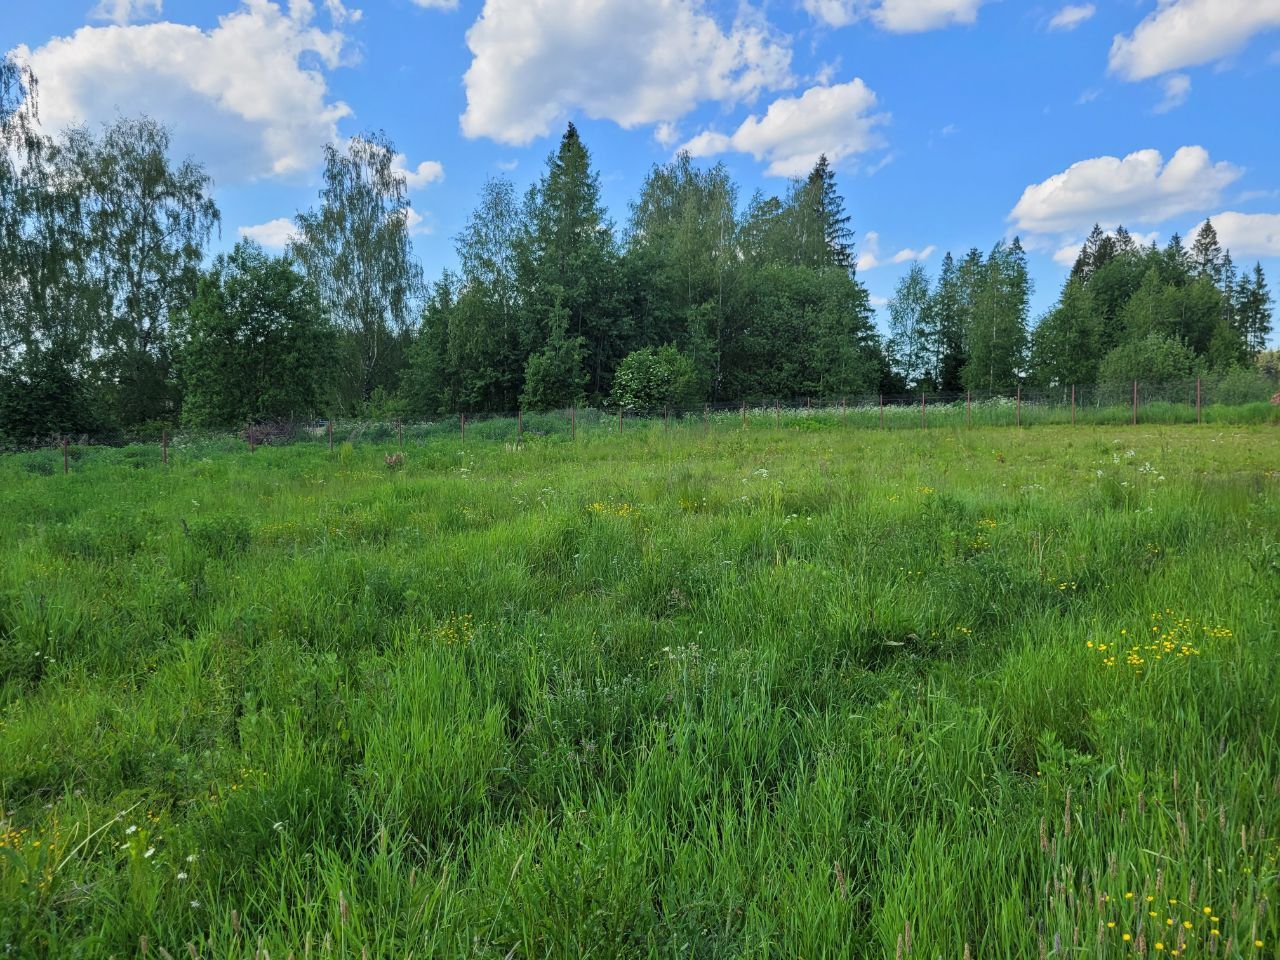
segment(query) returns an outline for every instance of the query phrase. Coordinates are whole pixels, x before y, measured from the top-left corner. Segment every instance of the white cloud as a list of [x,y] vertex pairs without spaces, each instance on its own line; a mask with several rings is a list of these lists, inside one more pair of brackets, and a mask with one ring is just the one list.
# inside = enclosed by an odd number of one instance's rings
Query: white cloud
[[297,233],[294,221],[289,218],[281,217],[256,225],[238,227],[238,232],[241,237],[254,241],[264,247],[274,249],[283,249],[293,240]]
[[101,0],[89,15],[94,19],[109,21],[118,25],[124,25],[136,20],[158,18],[162,13],[163,0]]
[[1240,50],[1254,35],[1280,26],[1280,0],[1160,0],[1156,9],[1143,20],[1129,36],[1116,35],[1110,53],[1110,69],[1129,80],[1143,80],[1166,73],[1218,60]]
[[1243,173],[1240,168],[1225,162],[1213,163],[1204,147],[1188,146],[1180,148],[1166,164],[1157,149],[1140,150],[1122,158],[1108,156],[1081,161],[1044,181],[1027,187],[1009,217],[1018,230],[1047,234],[1087,230],[1094,222],[1109,225],[1136,223],[1155,224],[1184,213],[1210,208],[1219,202],[1223,190]]
[[466,34],[473,58],[464,78],[468,105],[460,120],[466,137],[487,137],[504,143],[524,144],[547,133],[575,111],[627,127],[676,120],[704,101],[749,102],[761,92],[790,84],[790,50],[764,22],[744,16],[726,31],[705,11],[701,0],[486,0],[482,13]]
[[[1230,250],[1234,257],[1246,256],[1253,257],[1280,257],[1280,214],[1248,214],[1230,211],[1211,216],[1221,246]],[[1203,225],[1203,221],[1186,234],[1193,238]]]
[[654,138],[658,144],[664,147],[671,147],[679,138],[679,132],[677,127],[674,123],[668,122],[664,122],[657,125],[654,131]]
[[1049,28],[1053,30],[1073,30],[1094,16],[1097,8],[1091,3],[1084,4],[1070,4],[1060,9],[1050,21]]
[[452,10],[457,8],[458,4],[458,0],[411,0],[416,5],[424,8],[431,9]]
[[885,297],[873,294],[869,295],[869,303],[873,308],[880,309],[887,307],[889,303],[889,299]]
[[392,169],[404,176],[408,190],[418,190],[430,184],[444,179],[444,167],[439,161],[423,161],[415,168],[409,168],[407,159],[404,154],[397,153],[393,158]]
[[1162,100],[1155,108],[1156,113],[1165,113],[1177,108],[1185,103],[1191,91],[1192,83],[1190,77],[1185,74],[1172,74],[1162,79],[1162,85],[1164,96]]
[[962,24],[973,24],[976,20],[980,7],[990,0],[804,0],[804,8],[816,19],[831,27],[842,27],[864,19],[869,20],[881,29],[898,33],[919,32]]
[[935,245],[930,245],[918,251],[911,248],[903,248],[886,260],[881,259],[879,249],[880,237],[877,231],[868,231],[865,236],[856,266],[859,271],[868,271],[888,263],[897,264],[912,262],[922,262],[928,259],[937,249]]
[[751,115],[730,135],[709,131],[699,134],[681,148],[697,158],[725,152],[743,152],[768,163],[766,173],[775,176],[798,176],[808,172],[824,152],[834,164],[846,157],[871,150],[883,144],[876,128],[888,119],[888,115],[872,113],[877,101],[875,93],[859,78],[848,83],[807,89],[800,97],[775,99],[763,116]]
[[[1076,239],[1063,245],[1055,251],[1052,258],[1057,263],[1068,268],[1073,267],[1083,246],[1083,240]],[[1154,231],[1146,234],[1136,233],[1131,234],[1133,241],[1139,246],[1148,246],[1156,241],[1159,236],[1159,232]],[[1107,234],[1114,237],[1116,232],[1108,229]]]
[[411,207],[405,207],[405,217],[409,234],[412,236],[430,234],[433,232],[433,227],[426,221],[424,217]]
[[[337,139],[337,122],[352,112],[343,102],[330,100],[324,71],[344,63],[346,39],[341,30],[316,27],[313,5],[307,0],[294,0],[286,10],[270,0],[246,0],[238,10],[222,17],[212,30],[169,22],[129,26],[83,27],[68,37],[55,38],[34,50],[20,45],[14,52],[28,62],[40,80],[41,113],[44,126],[57,130],[78,122],[97,123],[121,114],[144,113],[172,127],[177,151],[200,157],[219,181],[240,181],[272,176],[292,176],[316,167],[324,143]],[[333,24],[356,18],[336,0],[326,0]]]

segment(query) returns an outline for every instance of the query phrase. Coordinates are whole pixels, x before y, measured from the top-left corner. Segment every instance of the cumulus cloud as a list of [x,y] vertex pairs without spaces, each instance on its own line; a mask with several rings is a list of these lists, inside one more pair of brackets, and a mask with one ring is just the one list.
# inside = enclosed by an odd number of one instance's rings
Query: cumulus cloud
[[421,161],[416,168],[409,168],[407,159],[405,155],[399,153],[394,156],[392,163],[392,169],[404,177],[409,190],[418,190],[432,183],[444,180],[444,167],[439,161]]
[[520,145],[547,134],[575,110],[595,119],[610,119],[625,128],[677,120],[702,101],[749,102],[762,92],[791,84],[790,50],[765,23],[746,15],[725,30],[705,10],[701,0],[486,0],[482,13],[466,34],[473,58],[464,78],[468,104],[460,122],[464,135]]
[[46,128],[59,129],[78,122],[96,123],[124,114],[144,113],[172,127],[178,150],[201,158],[220,182],[296,175],[317,165],[322,145],[337,138],[337,122],[352,112],[343,102],[330,99],[325,72],[346,62],[346,37],[336,25],[356,17],[337,0],[326,0],[332,30],[317,27],[312,3],[296,0],[285,9],[270,0],[246,0],[238,10],[222,17],[211,31],[171,22],[124,26],[84,27],[67,37],[58,37],[33,50],[19,45],[15,55],[28,62],[41,81],[41,116]]
[[971,24],[976,21],[980,7],[990,0],[804,0],[804,8],[817,20],[829,26],[840,27],[862,20],[868,20],[880,28],[890,32],[903,33],[920,32],[957,25]]
[[[1211,217],[1221,245],[1232,252],[1234,257],[1280,257],[1280,214],[1251,214],[1229,211]],[[1203,221],[1189,231],[1187,236],[1195,236],[1203,225]]]
[[1094,222],[1108,225],[1136,223],[1156,224],[1177,215],[1217,206],[1223,190],[1240,176],[1243,170],[1227,162],[1213,163],[1206,149],[1198,146],[1184,146],[1166,162],[1155,149],[1140,150],[1122,158],[1107,156],[1077,162],[1065,171],[1026,188],[1009,217],[1018,230],[1044,234],[1059,234],[1087,230]]
[[1255,35],[1280,26],[1280,0],[1161,0],[1156,9],[1145,18],[1130,35],[1116,35],[1110,53],[1110,69],[1128,80],[1142,80],[1189,67],[1219,60],[1239,50]]
[[731,135],[706,130],[681,147],[697,158],[728,152],[746,153],[767,164],[766,173],[775,176],[798,176],[808,172],[824,152],[832,162],[879,147],[883,142],[876,128],[888,120],[888,114],[872,112],[878,102],[875,93],[859,78],[848,83],[810,88],[800,96],[775,100],[763,116],[750,115]]
[[920,250],[905,248],[898,251],[887,260],[881,259],[879,250],[880,238],[878,232],[870,231],[866,233],[856,266],[859,271],[868,271],[888,263],[897,264],[926,261],[936,250],[936,245],[930,245]]
[[[1053,254],[1053,260],[1060,265],[1070,268],[1074,265],[1083,246],[1083,240],[1077,238],[1059,247]],[[1159,236],[1158,232],[1154,231],[1146,234],[1136,233],[1131,234],[1133,241],[1140,246],[1148,246],[1157,241]],[[1115,230],[1107,230],[1106,234],[1115,237]]]
[[1049,22],[1049,28],[1053,30],[1073,30],[1093,17],[1097,11],[1093,3],[1067,5],[1061,8]]
[[420,7],[431,9],[452,10],[457,8],[458,4],[458,0],[411,0],[414,4]]
[[162,0],[101,0],[89,15],[94,19],[109,21],[118,25],[124,25],[137,20],[157,18],[162,14]]
[[291,218],[280,217],[261,224],[239,227],[238,232],[241,237],[254,241],[264,247],[274,249],[283,249],[297,236],[296,225]]

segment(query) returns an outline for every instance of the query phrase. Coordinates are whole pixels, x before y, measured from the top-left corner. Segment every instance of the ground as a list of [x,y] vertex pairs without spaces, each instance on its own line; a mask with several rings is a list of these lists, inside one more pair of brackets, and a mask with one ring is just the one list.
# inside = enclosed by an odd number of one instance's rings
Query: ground
[[1280,431],[1274,426],[1050,426],[887,431],[800,420],[776,428],[762,420],[746,432],[726,423],[508,441],[407,441],[402,463],[386,463],[397,441],[248,449],[238,441],[176,442],[165,467],[158,447],[72,451],[69,476],[53,452],[0,457],[0,937],[8,956],[228,956],[457,957],[797,957],[1276,956],[1280,829]]

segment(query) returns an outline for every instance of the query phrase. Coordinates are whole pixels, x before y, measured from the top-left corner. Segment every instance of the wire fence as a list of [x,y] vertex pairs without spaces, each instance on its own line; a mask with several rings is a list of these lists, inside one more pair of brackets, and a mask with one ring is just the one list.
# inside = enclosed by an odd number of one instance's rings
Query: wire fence
[[547,411],[466,411],[424,419],[377,419],[338,418],[302,421],[249,422],[238,432],[171,431],[163,427],[144,436],[122,432],[57,436],[6,448],[10,452],[43,453],[35,472],[71,472],[76,462],[97,449],[137,465],[170,462],[174,455],[198,449],[230,451],[297,444],[324,445],[333,450],[344,445],[373,444],[387,449],[389,456],[408,447],[447,441],[470,443],[590,442],[639,432],[712,436],[734,430],[797,429],[927,430],[1060,425],[1221,424],[1280,423],[1280,394],[1260,400],[1199,379],[1180,383],[1075,386],[997,393],[927,391],[907,394],[880,394],[845,397],[764,399],[701,403],[676,407],[630,408],[586,406]]

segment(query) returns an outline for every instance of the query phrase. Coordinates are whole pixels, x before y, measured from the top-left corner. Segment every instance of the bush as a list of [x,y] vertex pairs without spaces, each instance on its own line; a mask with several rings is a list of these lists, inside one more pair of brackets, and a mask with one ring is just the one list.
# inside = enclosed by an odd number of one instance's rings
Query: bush
[[615,374],[611,399],[614,404],[629,410],[638,410],[685,406],[696,399],[696,374],[693,362],[672,344],[657,348],[648,347],[632,352],[622,361]]
[[1104,384],[1124,384],[1135,380],[1147,384],[1165,384],[1192,378],[1196,362],[1194,352],[1179,340],[1153,333],[1143,338],[1121,345],[1104,357],[1099,368],[1099,383]]
[[1211,402],[1232,405],[1238,405],[1267,401],[1274,391],[1273,386],[1261,371],[1247,367],[1241,366],[1229,370],[1219,375],[1208,387],[1208,396]]

